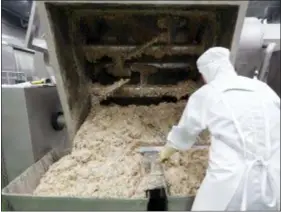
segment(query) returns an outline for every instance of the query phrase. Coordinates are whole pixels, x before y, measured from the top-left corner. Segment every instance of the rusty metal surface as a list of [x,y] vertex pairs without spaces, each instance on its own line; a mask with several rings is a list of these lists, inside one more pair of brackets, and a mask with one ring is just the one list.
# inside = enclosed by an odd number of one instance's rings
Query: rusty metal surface
[[[201,46],[196,45],[184,46],[167,46],[164,45],[160,46],[153,46],[149,47],[142,51],[142,54],[150,56],[154,56],[157,58],[161,58],[165,56],[166,55],[195,55],[199,56],[204,50],[205,49]],[[105,56],[112,57],[116,57],[116,55],[122,55],[129,51],[133,50],[138,47],[134,46],[107,46],[103,45],[103,46],[99,45],[93,46],[87,46],[83,47],[84,53],[88,61],[93,62],[94,62],[101,58]]]
[[[160,10],[158,8],[137,10],[133,9],[119,9],[111,8],[107,10],[99,9],[77,9],[73,14],[74,18],[77,23],[82,23],[83,27],[81,30],[85,37],[84,41],[86,45],[83,46],[83,53],[89,63],[95,64],[100,70],[105,68],[110,75],[117,76],[125,76],[130,77],[131,72],[139,72],[141,84],[147,84],[147,77],[149,70],[153,69],[153,73],[160,71],[152,67],[140,68],[134,66],[126,67],[125,64],[133,60],[136,61],[141,60],[146,57],[150,57],[150,60],[168,60],[182,56],[186,57],[188,61],[190,56],[199,56],[209,44],[214,41],[214,37],[205,35],[216,33],[216,17],[214,12],[195,9],[193,10],[176,10],[164,8]],[[193,69],[195,69],[195,63],[192,63]],[[109,63],[109,65],[104,65],[104,63]]]
[[[178,99],[191,94],[199,88],[200,86],[192,81],[187,81],[174,85],[162,85],[164,86],[156,85],[137,86],[135,85],[125,85],[110,95],[108,96],[121,97],[152,97],[171,96],[175,97]],[[108,87],[106,86],[102,86],[95,84],[90,88],[90,90],[91,94],[95,96],[101,96],[104,91],[102,91]]]
[[108,97],[113,95],[114,93],[115,92],[127,83],[129,82],[129,79],[122,79],[109,86],[104,87],[103,89],[99,89],[99,92],[94,93],[97,95],[93,95],[91,100],[92,106],[93,106],[100,103],[100,102]]

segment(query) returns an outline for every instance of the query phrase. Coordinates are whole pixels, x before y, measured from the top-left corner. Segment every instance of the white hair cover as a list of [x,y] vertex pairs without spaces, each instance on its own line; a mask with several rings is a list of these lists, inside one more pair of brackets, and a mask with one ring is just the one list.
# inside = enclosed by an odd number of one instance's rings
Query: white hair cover
[[202,54],[197,61],[197,67],[199,71],[202,75],[207,84],[208,83],[219,77],[224,77],[224,76],[228,77],[235,76],[237,75],[233,66],[229,58],[230,57],[230,53],[228,49],[221,47],[214,47],[209,49]]

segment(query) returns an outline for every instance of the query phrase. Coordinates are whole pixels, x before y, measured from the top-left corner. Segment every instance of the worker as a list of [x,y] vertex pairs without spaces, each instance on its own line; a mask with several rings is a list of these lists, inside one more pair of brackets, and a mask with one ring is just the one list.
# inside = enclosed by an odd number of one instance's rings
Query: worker
[[196,91],[189,99],[178,125],[173,126],[167,137],[167,142],[159,155],[160,159],[163,163],[178,150],[188,150],[194,145],[200,132],[206,129],[210,132],[211,142],[207,172],[195,198],[192,208],[193,211],[214,210],[218,211],[229,210],[280,210],[280,99],[268,85],[260,81],[236,75],[234,68],[229,59],[230,53],[228,49],[221,47],[212,47],[197,59],[197,66],[206,84]]

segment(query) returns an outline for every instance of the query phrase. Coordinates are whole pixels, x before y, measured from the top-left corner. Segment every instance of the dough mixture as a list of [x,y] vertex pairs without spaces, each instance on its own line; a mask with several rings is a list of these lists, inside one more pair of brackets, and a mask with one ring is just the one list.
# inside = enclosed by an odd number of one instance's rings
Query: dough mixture
[[[132,105],[124,107],[116,105],[104,106],[99,106],[92,110],[74,138],[73,148],[71,153],[63,157],[58,161],[52,165],[42,178],[38,186],[34,192],[35,195],[48,196],[108,197],[123,198],[139,198],[145,196],[144,189],[145,174],[142,170],[142,164],[143,156],[138,153],[137,148],[143,146],[165,144],[167,135],[172,126],[178,122],[186,103],[184,100],[176,103],[162,103],[158,105],[142,106],[138,106]],[[208,153],[208,148],[203,149],[192,149],[188,151],[174,154],[169,162],[164,165],[165,175],[171,196],[186,196],[195,195],[198,188],[204,177],[207,165]],[[205,144],[209,141],[208,136],[204,135],[201,140],[201,144]]]

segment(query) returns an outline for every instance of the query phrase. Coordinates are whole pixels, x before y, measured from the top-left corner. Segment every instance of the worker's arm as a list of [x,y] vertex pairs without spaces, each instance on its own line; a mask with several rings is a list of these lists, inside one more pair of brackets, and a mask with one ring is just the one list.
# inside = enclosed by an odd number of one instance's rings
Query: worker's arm
[[207,87],[203,87],[192,95],[190,97],[178,124],[179,125],[173,126],[167,137],[167,143],[164,148],[160,154],[160,160],[163,161],[169,158],[172,154],[178,150],[188,150],[195,143],[200,132],[206,129],[205,119],[206,113],[207,105],[208,89]]
[[269,95],[272,99],[272,100],[276,105],[279,109],[280,107],[280,98],[275,92],[269,85],[265,84],[266,88],[267,86],[267,91]]

